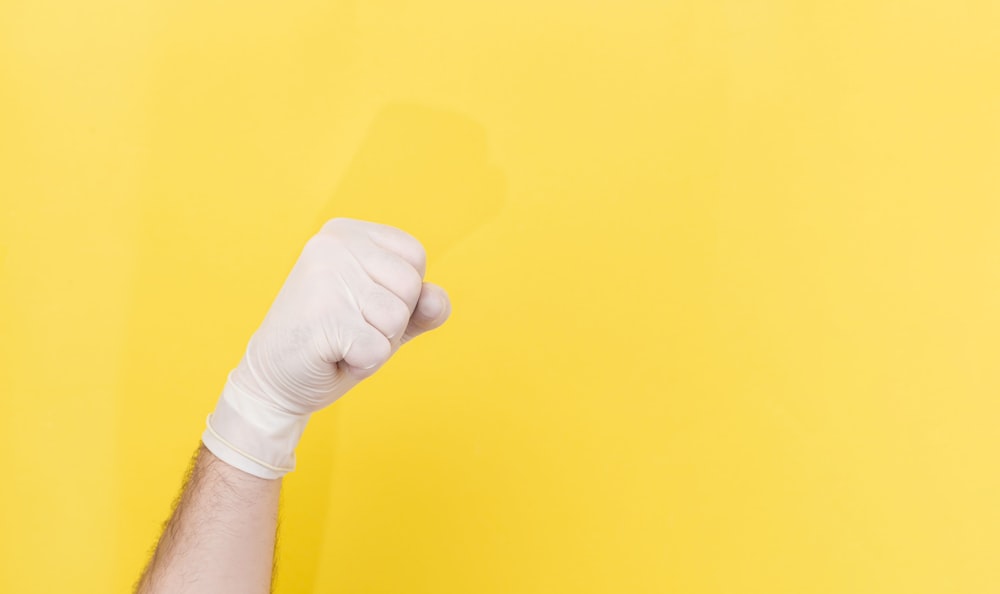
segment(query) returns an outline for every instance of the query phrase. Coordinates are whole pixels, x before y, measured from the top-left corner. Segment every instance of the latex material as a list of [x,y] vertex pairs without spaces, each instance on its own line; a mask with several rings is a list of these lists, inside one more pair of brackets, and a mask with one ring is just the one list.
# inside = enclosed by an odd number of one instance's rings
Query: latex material
[[320,232],[308,241],[262,323],[249,340],[242,360],[229,374],[214,412],[208,417],[202,439],[208,449],[225,462],[261,478],[276,479],[295,468],[295,450],[312,413],[326,407],[379,368],[403,342],[424,328],[420,316],[410,324],[422,294],[430,305],[420,308],[425,320],[443,312],[443,300],[422,289],[426,261],[423,247],[415,238],[399,229],[373,222],[337,218],[326,223]]

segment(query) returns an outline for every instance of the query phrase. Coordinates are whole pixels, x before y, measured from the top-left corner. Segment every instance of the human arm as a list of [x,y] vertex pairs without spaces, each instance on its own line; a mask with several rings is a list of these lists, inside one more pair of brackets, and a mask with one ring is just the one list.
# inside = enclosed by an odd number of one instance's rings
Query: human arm
[[425,253],[417,240],[399,229],[364,221],[334,218],[308,241],[259,328],[250,339],[240,364],[230,372],[214,411],[209,417],[194,468],[152,559],[139,583],[137,594],[209,593],[266,593],[270,587],[280,478],[295,467],[294,450],[311,415],[335,401],[364,379],[375,373],[405,342],[444,323],[452,309],[446,291],[425,281]]
[[249,474],[223,462],[201,444],[196,453],[180,496],[159,540],[154,554],[135,591],[140,594],[194,592],[236,592],[250,594],[267,594],[271,587],[281,479],[265,479]]

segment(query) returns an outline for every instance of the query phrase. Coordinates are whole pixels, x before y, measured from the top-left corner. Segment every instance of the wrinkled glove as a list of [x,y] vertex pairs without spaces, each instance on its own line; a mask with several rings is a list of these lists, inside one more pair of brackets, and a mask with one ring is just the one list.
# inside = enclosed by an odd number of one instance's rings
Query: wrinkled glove
[[405,341],[443,324],[452,309],[446,291],[425,281],[425,249],[409,234],[389,226],[361,220],[338,218],[328,221],[318,234],[309,239],[258,329],[252,334],[241,362],[230,372],[213,414],[209,414],[202,440],[206,447],[226,463],[262,478],[276,479],[295,468],[294,452],[311,414],[331,404],[364,379],[376,372]]

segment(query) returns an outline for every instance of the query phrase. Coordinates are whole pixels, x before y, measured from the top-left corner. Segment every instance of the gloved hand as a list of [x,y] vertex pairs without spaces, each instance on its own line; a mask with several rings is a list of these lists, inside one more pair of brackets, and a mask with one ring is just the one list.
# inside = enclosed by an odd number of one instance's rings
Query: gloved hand
[[243,360],[230,372],[214,412],[209,415],[202,439],[206,447],[225,462],[259,477],[274,479],[294,469],[294,450],[312,413],[323,409],[380,368],[403,343],[444,323],[452,309],[445,290],[424,281],[425,255],[422,245],[409,234],[387,225],[338,217],[327,222],[305,246],[261,324],[250,339]]

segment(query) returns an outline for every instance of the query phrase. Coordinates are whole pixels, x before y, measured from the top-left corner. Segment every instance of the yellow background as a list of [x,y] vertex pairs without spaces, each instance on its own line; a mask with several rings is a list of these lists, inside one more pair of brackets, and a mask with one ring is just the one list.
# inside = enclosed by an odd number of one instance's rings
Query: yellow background
[[139,574],[221,387],[309,235],[329,216],[368,218],[407,229],[429,250],[428,278],[449,289],[455,306],[448,326],[407,346],[382,372],[312,421],[284,491],[279,593],[984,593],[1000,591],[1000,370],[1000,9],[996,2],[796,2],[791,0],[291,2],[0,0],[0,425],[4,483],[0,490],[0,590],[7,592],[125,592]]

